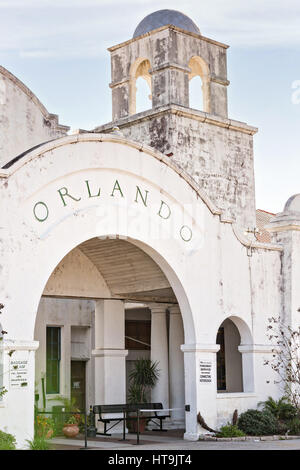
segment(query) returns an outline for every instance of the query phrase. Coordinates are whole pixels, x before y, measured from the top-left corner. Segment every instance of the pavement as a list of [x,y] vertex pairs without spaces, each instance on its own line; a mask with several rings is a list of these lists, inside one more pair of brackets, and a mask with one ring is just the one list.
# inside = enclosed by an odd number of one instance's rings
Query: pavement
[[[300,450],[300,438],[289,440],[282,439],[270,441],[261,441],[257,440],[245,441],[187,441],[183,439],[183,431],[169,431],[165,433],[147,431],[140,436],[140,445],[136,445],[136,434],[127,434],[125,442],[122,439],[122,434],[115,434],[112,436],[100,436],[96,438],[88,438],[88,448],[91,450],[106,450],[110,451],[125,450],[137,451],[148,450],[180,450],[184,451],[195,450],[273,450]],[[49,442],[51,450],[77,450],[84,447],[84,440],[82,435],[74,439],[59,437],[53,438]]]

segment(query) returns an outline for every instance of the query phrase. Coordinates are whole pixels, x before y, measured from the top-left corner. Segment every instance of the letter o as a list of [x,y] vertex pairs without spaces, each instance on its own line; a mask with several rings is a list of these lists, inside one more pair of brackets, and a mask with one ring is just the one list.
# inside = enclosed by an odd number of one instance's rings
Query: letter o
[[[43,222],[47,219],[49,214],[49,210],[47,206],[44,202],[41,201],[36,203],[33,209],[33,212],[35,217],[39,222]],[[36,209],[39,205],[43,206],[45,208],[46,212],[44,216],[45,217],[39,217],[36,213]]]
[[188,242],[192,239],[192,231],[188,226],[184,225],[183,225],[180,230],[180,235],[183,241]]

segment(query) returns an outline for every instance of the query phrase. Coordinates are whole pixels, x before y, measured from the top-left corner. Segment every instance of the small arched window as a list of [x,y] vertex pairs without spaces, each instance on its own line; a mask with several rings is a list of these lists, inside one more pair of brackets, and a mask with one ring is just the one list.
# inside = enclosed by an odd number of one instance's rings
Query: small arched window
[[130,115],[150,109],[152,106],[152,94],[151,76],[149,72],[151,66],[148,59],[139,58],[131,67],[130,76],[130,96],[129,113]]
[[195,56],[190,59],[188,66],[191,71],[189,74],[189,108],[199,109],[205,112],[210,113],[210,79],[209,68],[205,61],[201,57]]
[[240,345],[241,339],[239,331],[235,324],[230,319],[226,319],[221,325],[218,331],[216,343],[220,345],[220,349],[217,354],[217,390],[220,392],[243,392],[242,358],[240,351],[239,353],[238,346]]
[[200,76],[195,76],[190,80],[189,85],[189,107],[194,109],[203,110],[203,85],[202,80]]

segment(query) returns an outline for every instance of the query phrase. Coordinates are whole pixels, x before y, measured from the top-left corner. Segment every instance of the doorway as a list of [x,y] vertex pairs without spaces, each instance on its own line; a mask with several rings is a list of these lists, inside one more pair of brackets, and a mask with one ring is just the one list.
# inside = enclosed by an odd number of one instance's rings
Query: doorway
[[80,409],[82,411],[86,409],[86,361],[71,361],[71,400],[76,399],[76,404]]

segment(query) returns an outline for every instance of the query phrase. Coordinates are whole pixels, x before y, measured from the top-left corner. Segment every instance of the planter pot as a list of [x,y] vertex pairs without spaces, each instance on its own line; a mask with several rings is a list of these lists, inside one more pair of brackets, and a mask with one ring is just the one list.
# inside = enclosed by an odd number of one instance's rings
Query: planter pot
[[90,437],[96,437],[97,435],[97,429],[94,427],[89,427],[87,430],[87,436]]
[[[137,431],[137,420],[135,419],[133,420],[128,420],[127,423],[127,427],[129,431],[136,433]],[[147,420],[146,418],[140,418],[139,421],[139,432],[142,433],[145,431]]]
[[75,437],[77,436],[79,432],[79,428],[77,424],[65,424],[63,428],[63,433],[66,437],[71,438]]

